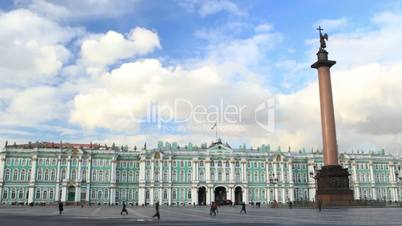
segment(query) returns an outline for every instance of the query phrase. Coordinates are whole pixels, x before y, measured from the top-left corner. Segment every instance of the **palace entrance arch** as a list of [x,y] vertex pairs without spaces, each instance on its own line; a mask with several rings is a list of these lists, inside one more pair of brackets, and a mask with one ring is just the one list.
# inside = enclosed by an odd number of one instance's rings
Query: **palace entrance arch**
[[226,193],[227,195],[226,190],[226,188],[222,186],[218,186],[220,187],[216,187],[214,192],[215,196],[215,202],[216,202],[221,205],[225,203],[223,202],[227,200]]
[[203,185],[202,187],[199,187],[198,190],[198,205],[206,205],[206,189]]
[[241,187],[239,186],[235,188],[235,199],[234,201],[235,205],[239,205],[242,204],[243,200],[242,194],[243,192]]
[[70,186],[69,188],[68,186],[68,196],[67,201],[71,202],[75,201],[75,194],[76,196],[75,192],[75,188],[74,186]]

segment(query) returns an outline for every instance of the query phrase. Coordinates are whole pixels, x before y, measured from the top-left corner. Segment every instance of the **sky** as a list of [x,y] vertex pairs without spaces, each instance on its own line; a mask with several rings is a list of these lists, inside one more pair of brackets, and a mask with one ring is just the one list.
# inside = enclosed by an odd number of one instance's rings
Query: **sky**
[[216,134],[233,147],[245,144],[250,148],[265,144],[286,150],[322,149],[317,71],[309,66],[315,61],[319,43],[316,27],[320,25],[329,36],[327,47],[330,59],[338,61],[331,69],[338,143],[340,152],[377,151],[383,149],[398,156],[401,152],[402,136],[402,75],[402,1],[341,1],[284,1],[264,0],[242,1],[218,0],[119,0],[85,0],[81,1],[53,0],[2,0],[0,7],[0,142],[21,143],[37,141],[86,143],[90,142],[134,146],[141,146],[145,143],[154,147],[158,141],[177,142],[182,145],[208,143],[216,139]]

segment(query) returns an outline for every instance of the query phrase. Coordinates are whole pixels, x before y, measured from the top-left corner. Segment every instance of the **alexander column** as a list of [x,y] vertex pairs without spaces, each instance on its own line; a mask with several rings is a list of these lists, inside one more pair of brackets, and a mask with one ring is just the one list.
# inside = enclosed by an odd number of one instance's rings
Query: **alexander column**
[[324,165],[315,177],[317,184],[316,200],[322,203],[323,206],[338,205],[348,205],[353,199],[353,192],[349,187],[349,174],[347,169],[343,169],[338,162],[338,156],[335,121],[331,82],[330,69],[337,61],[328,60],[328,52],[325,50],[326,44],[325,40],[328,40],[328,35],[321,32],[323,29],[318,27],[320,38],[320,48],[317,54],[317,61],[310,66],[318,70],[319,91],[320,97],[321,119],[322,130],[323,148]]

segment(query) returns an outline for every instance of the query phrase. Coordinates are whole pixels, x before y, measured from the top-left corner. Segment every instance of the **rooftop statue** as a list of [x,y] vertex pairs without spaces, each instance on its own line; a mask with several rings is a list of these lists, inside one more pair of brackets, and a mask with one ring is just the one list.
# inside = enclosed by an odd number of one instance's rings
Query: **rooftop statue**
[[325,30],[323,29],[319,26],[317,29],[319,31],[320,39],[320,50],[322,50],[326,48],[326,42],[325,40],[329,41],[328,40],[328,36],[325,32],[323,35],[321,31]]

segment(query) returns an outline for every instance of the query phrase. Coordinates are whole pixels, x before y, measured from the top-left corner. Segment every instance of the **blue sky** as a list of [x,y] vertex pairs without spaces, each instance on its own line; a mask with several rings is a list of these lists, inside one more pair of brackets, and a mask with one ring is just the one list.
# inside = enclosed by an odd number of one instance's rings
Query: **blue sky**
[[[339,143],[344,150],[359,149],[377,150],[384,147],[394,152],[399,152],[401,128],[391,120],[399,120],[400,109],[396,94],[388,94],[389,90],[396,90],[399,83],[392,75],[384,79],[383,74],[397,74],[402,58],[397,54],[401,32],[392,32],[400,26],[398,19],[402,18],[401,1],[262,1],[200,1],[196,0],[168,1],[157,0],[153,1],[132,0],[112,1],[81,1],[12,0],[0,2],[0,47],[5,49],[0,68],[2,81],[0,99],[0,140],[23,142],[30,140],[65,140],[73,142],[113,142],[131,145],[146,142],[154,144],[159,140],[200,143],[213,141],[214,133],[208,130],[212,122],[195,123],[194,119],[185,123],[179,123],[174,120],[165,123],[162,130],[153,123],[133,122],[132,113],[145,120],[147,113],[147,103],[151,101],[164,105],[185,97],[195,105],[216,105],[219,99],[225,99],[226,105],[247,106],[241,122],[236,123],[220,122],[221,136],[235,146],[245,143],[256,146],[265,143],[283,146],[321,148],[316,72],[311,67],[318,47],[316,25],[320,24],[329,35],[328,52],[338,63],[333,69],[334,93]],[[276,100],[275,130],[266,133],[256,126],[253,109],[266,99],[274,96]],[[185,114],[187,110],[178,108],[178,113]],[[364,84],[355,88],[349,83]],[[385,113],[377,113],[380,108]]]

